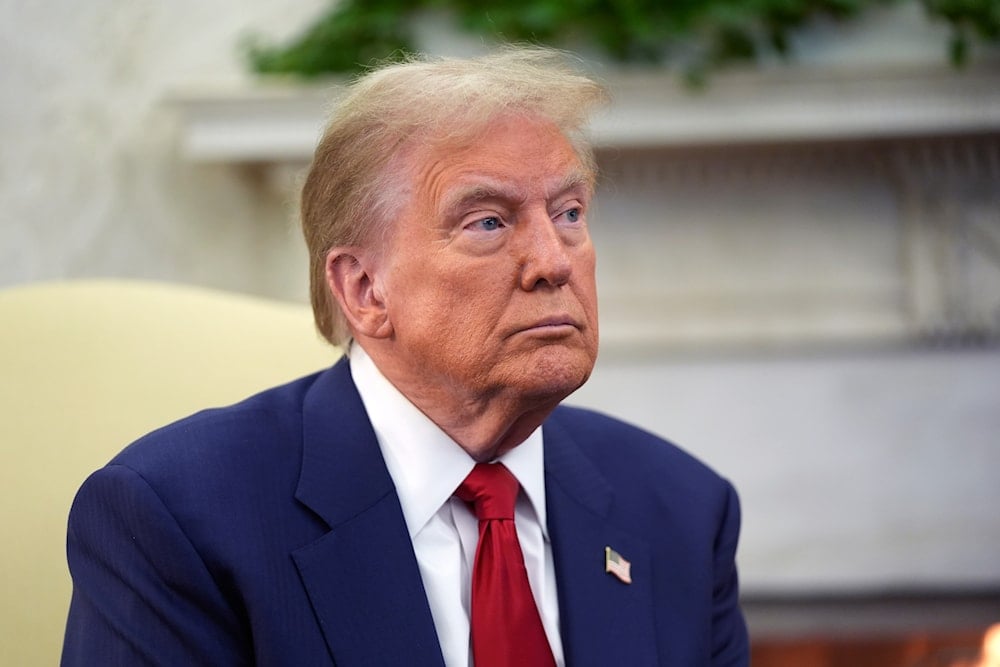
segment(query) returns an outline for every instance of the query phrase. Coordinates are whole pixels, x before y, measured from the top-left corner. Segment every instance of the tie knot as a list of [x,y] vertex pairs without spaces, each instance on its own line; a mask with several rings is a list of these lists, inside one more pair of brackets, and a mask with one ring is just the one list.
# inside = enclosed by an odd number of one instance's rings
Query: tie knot
[[456,494],[460,499],[472,505],[478,520],[502,519],[513,520],[515,502],[520,486],[516,478],[501,464],[481,464],[477,465],[457,489]]

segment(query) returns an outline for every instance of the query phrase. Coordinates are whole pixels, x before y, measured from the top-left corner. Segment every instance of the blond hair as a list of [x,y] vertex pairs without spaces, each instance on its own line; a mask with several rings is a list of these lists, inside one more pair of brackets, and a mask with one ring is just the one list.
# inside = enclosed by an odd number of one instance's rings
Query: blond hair
[[364,246],[387,234],[389,211],[399,176],[388,167],[395,156],[415,138],[435,146],[472,140],[499,114],[523,114],[551,122],[562,131],[592,175],[595,170],[591,150],[582,133],[590,113],[609,98],[603,86],[572,68],[569,57],[560,51],[535,47],[508,47],[480,58],[460,59],[416,57],[369,72],[353,83],[331,117],[317,148],[302,191],[301,220],[310,260],[310,290],[315,322],[321,334],[334,345],[343,344],[350,336],[347,322],[327,285],[325,264],[328,251],[337,246]]

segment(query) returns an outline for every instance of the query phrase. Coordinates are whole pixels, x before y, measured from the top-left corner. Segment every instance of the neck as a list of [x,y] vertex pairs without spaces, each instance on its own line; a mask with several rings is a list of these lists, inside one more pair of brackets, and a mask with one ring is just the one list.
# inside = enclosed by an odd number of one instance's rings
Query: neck
[[394,362],[394,357],[385,357],[370,348],[366,351],[383,376],[404,396],[478,462],[487,462],[495,459],[524,442],[544,421],[565,396],[524,396],[513,390],[502,388],[490,391],[466,391],[444,378],[432,379],[421,373],[408,372],[406,366]]
[[478,462],[488,462],[504,454],[520,444],[543,423],[559,401],[550,399],[544,402],[528,401],[522,398],[498,395],[488,396],[463,396],[433,388],[429,390],[424,382],[412,383],[406,382],[406,378],[397,378],[387,375],[388,380],[421,411]]
[[441,404],[434,400],[428,401],[415,400],[404,392],[411,401],[469,454],[477,462],[488,462],[497,458],[521,444],[540,426],[558,403],[558,400],[546,407],[514,405],[498,400],[487,401],[471,410],[443,410],[435,409]]

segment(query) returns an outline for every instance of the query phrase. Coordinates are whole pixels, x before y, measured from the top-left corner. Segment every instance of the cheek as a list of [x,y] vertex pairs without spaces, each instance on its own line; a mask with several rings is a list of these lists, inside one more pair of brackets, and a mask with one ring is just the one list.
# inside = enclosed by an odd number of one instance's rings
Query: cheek
[[592,246],[589,246],[581,255],[578,262],[576,272],[576,281],[579,298],[587,309],[588,313],[596,322],[597,300],[596,273],[596,256]]
[[462,270],[451,267],[430,266],[425,261],[419,270],[396,276],[393,287],[390,314],[396,321],[397,330],[423,331],[422,335],[439,336],[449,331],[477,332],[489,328],[489,323],[498,311],[498,295],[503,291],[489,272],[476,272],[472,266]]
[[505,290],[503,285],[498,282],[495,276],[479,276],[471,275],[452,282],[447,289],[447,294],[442,295],[441,304],[448,303],[447,307],[442,306],[443,314],[447,319],[446,326],[453,330],[476,332],[486,335],[495,328],[498,322],[502,319],[510,304],[510,290]]

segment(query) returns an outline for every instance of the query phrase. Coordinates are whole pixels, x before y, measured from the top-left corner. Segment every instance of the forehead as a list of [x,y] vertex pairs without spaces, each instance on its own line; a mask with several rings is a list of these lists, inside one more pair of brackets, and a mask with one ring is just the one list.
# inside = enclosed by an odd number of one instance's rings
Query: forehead
[[503,196],[525,199],[532,196],[552,196],[569,189],[591,190],[594,182],[593,170],[580,157],[576,148],[557,126],[550,122],[532,117],[511,115],[496,117],[479,131],[459,141],[420,142],[405,151],[405,172],[408,176],[410,194],[434,202],[437,208],[446,208],[458,200],[470,197]]

